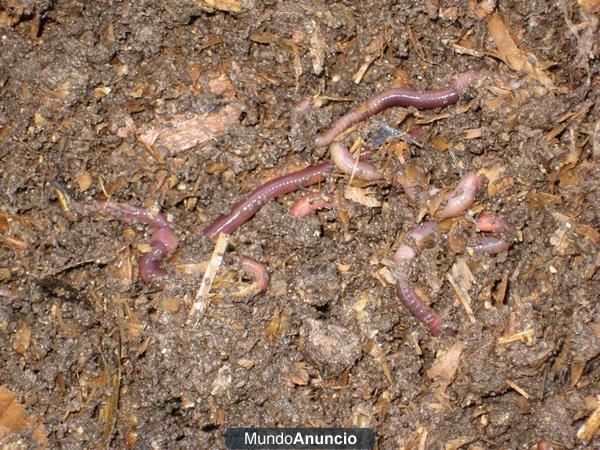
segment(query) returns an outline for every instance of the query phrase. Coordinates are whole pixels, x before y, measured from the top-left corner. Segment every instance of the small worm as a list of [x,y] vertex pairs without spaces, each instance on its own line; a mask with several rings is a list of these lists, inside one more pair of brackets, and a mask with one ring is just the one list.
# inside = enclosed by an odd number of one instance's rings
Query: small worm
[[477,231],[498,232],[505,232],[511,234],[516,234],[517,230],[516,226],[503,217],[502,217],[490,212],[487,212],[480,215],[477,220],[475,224]]
[[318,183],[324,180],[330,173],[333,165],[329,162],[325,162],[271,180],[257,188],[244,198],[233,205],[230,211],[226,214],[220,216],[204,230],[204,235],[210,238],[217,236],[220,233],[230,234],[256,214],[266,202],[270,200],[303,187],[307,187]]
[[268,288],[269,284],[269,278],[267,270],[265,264],[261,262],[245,256],[240,256],[240,262],[241,266],[244,271],[253,277],[254,281],[259,289],[259,293],[265,292]]
[[297,199],[290,209],[290,213],[293,218],[299,218],[304,217],[316,210],[323,209],[329,209],[333,207],[333,203],[325,198],[323,194],[319,192],[311,192]]
[[477,190],[481,188],[483,183],[480,177],[474,172],[468,172],[458,184],[455,189],[445,196],[446,205],[442,209],[436,212],[435,217],[440,219],[444,219],[458,216],[471,207],[474,201]]
[[146,208],[133,206],[108,200],[107,201],[101,202],[99,204],[103,210],[114,218],[119,220],[126,221],[139,222],[157,228],[170,227],[166,219],[161,213],[153,214]]
[[439,335],[441,326],[441,319],[419,296],[406,279],[402,276],[397,276],[396,293],[400,300],[415,318],[428,327],[432,335],[437,336]]
[[104,212],[110,215],[117,220],[139,222],[150,226],[155,229],[150,239],[151,250],[141,255],[138,261],[138,267],[140,278],[147,283],[154,283],[162,286],[167,275],[167,271],[160,266],[160,261],[166,257],[171,255],[176,251],[179,240],[177,236],[169,224],[164,215],[160,213],[154,214],[145,208],[132,206],[108,200],[97,204]]
[[423,173],[415,166],[410,164],[402,165],[395,175],[395,179],[402,188],[405,194],[412,203],[419,204],[423,202],[440,191],[438,188],[432,188],[426,191],[427,185],[427,179]]
[[461,94],[479,75],[481,69],[468,71],[458,76],[451,85],[443,88],[427,90],[419,90],[403,88],[389,88],[371,97],[354,109],[334,122],[329,129],[317,136],[315,140],[315,146],[320,147],[328,145],[340,134],[352,126],[390,107],[398,106],[409,107],[414,107],[418,109],[433,109],[446,106],[457,102],[460,98]]
[[333,143],[330,147],[330,154],[333,162],[341,172],[360,180],[371,181],[379,180],[383,178],[382,173],[370,162],[366,161],[356,160],[349,151],[347,145],[341,141],[337,143]]
[[[477,230],[481,231],[497,233],[502,233],[513,236],[517,234],[517,230],[516,226],[503,217],[490,212],[487,212],[480,215],[476,221],[475,225]],[[492,255],[507,251],[511,244],[509,241],[495,237],[482,237],[476,244],[469,246],[473,251],[485,253]]]
[[477,243],[473,245],[468,245],[472,250],[479,253],[486,253],[492,255],[498,254],[507,251],[510,245],[506,240],[494,237],[485,236],[481,238]]
[[[427,221],[412,227],[405,236],[402,244],[398,248],[394,254],[393,258],[394,262],[399,263],[414,258],[422,248],[426,241],[437,229],[437,223],[433,221]],[[413,244],[408,244],[411,240]]]

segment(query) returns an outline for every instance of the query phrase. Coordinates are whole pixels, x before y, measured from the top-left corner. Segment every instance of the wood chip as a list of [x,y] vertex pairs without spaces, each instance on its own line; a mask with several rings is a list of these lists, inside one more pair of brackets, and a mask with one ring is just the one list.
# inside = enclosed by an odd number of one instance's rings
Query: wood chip
[[506,379],[506,384],[509,386],[526,399],[529,400],[530,398],[529,394],[522,388],[515,383],[509,379]]
[[190,310],[188,322],[191,320],[195,319],[197,324],[199,319],[204,312],[208,304],[207,298],[213,281],[222,262],[223,256],[227,247],[230,235],[222,233],[220,233],[202,280],[200,287],[196,293],[195,300]]
[[533,344],[534,330],[530,329],[525,331],[520,332],[507,336],[497,338],[497,343],[502,345],[512,343],[518,341],[526,342],[529,345]]
[[472,301],[467,291],[458,283],[454,279],[451,274],[447,273],[446,277],[455,291],[457,297],[459,301],[463,307],[471,323],[476,323],[476,319],[471,306]]
[[26,250],[29,246],[29,244],[19,239],[8,236],[5,236],[0,238],[0,243],[2,243],[10,247],[14,248],[18,250]]
[[227,104],[215,112],[195,116],[191,118],[181,115],[159,125],[143,128],[138,136],[139,141],[145,145],[153,156],[157,154],[174,155],[227,133],[231,127],[237,124],[241,113],[239,109],[231,104]]
[[594,436],[600,425],[600,405],[592,414],[588,419],[580,428],[577,432],[577,439],[584,441],[591,441],[594,437]]

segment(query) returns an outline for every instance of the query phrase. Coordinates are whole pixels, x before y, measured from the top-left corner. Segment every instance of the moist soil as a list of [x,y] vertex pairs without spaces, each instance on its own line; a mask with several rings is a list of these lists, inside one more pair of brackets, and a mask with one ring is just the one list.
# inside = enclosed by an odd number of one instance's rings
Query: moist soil
[[[598,3],[593,1],[328,1],[176,0],[139,2],[8,0],[0,2],[0,352],[0,441],[9,448],[48,447],[81,448],[224,448],[224,430],[231,426],[290,427],[373,427],[379,449],[437,448],[456,449],[599,448],[592,413],[600,407],[600,136]],[[215,243],[202,235],[203,228],[258,185],[279,175],[328,159],[327,149],[313,146],[315,134],[370,96],[392,85],[423,89],[446,86],[460,73],[480,66],[484,70],[457,105],[430,111],[394,107],[355,128],[350,139],[361,138],[386,180],[365,185],[337,172],[317,186],[273,200],[233,234],[207,295],[201,288]],[[485,183],[470,211],[449,221],[414,261],[410,282],[443,320],[443,332],[435,338],[396,299],[388,261],[407,230],[427,217],[428,210],[410,203],[393,176],[400,163],[418,165],[432,188],[451,189],[467,171],[478,171]],[[161,264],[170,274],[164,289],[142,282],[136,260],[148,249],[152,230],[142,224],[115,220],[100,211],[105,199],[164,213],[180,239],[178,250]],[[508,251],[497,255],[475,254],[464,245],[479,238],[473,220],[483,211],[496,211],[520,230]],[[298,220],[288,210],[295,200],[312,189],[350,202],[346,209],[321,210]],[[238,261],[242,254],[266,263],[271,286],[257,295]],[[198,298],[206,303],[203,313],[190,317],[191,304]],[[508,45],[495,34],[503,23],[510,37]]]

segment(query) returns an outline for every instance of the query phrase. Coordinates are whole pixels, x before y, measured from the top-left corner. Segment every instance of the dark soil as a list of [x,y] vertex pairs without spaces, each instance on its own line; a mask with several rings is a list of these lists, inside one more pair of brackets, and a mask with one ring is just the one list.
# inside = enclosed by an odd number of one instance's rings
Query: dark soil
[[[489,32],[490,11],[481,13],[476,1],[220,1],[180,0],[129,2],[41,0],[3,0],[0,11],[0,385],[25,409],[21,422],[11,426],[0,404],[0,442],[11,447],[224,448],[223,433],[228,426],[300,427],[369,426],[376,429],[378,448],[531,448],[544,441],[561,448],[600,448],[600,436],[588,443],[576,434],[600,403],[600,102],[598,3],[593,1],[499,1],[496,10],[522,50],[533,57],[556,88],[545,85],[527,70],[516,71],[503,61]],[[441,238],[418,257],[412,279],[444,321],[444,333],[436,339],[404,309],[385,279],[385,263],[404,233],[421,218],[392,178],[369,186],[382,207],[352,206],[347,227],[335,210],[325,210],[300,220],[290,218],[289,207],[302,192],[271,202],[233,235],[210,294],[211,302],[196,326],[188,324],[188,313],[214,245],[202,235],[202,229],[258,184],[293,168],[327,160],[327,150],[313,147],[314,135],[359,102],[389,85],[404,83],[419,88],[446,86],[460,72],[483,65],[486,70],[458,104],[438,111],[387,110],[356,130],[369,144],[386,124],[407,132],[422,123],[422,148],[391,138],[373,156],[390,174],[403,158],[425,171],[431,186],[450,188],[470,169],[485,174],[487,187],[469,213],[451,223],[451,242]],[[175,280],[163,291],[139,281],[136,258],[147,249],[148,227],[77,212],[105,194],[124,204],[160,208],[181,238],[178,251],[165,265]],[[523,236],[507,253],[495,256],[471,255],[460,243],[477,237],[471,221],[482,211],[494,211],[513,221]],[[237,266],[239,254],[265,261],[272,281],[267,292],[249,299],[235,299],[233,293],[250,282]],[[153,130],[165,130],[196,118],[207,135],[176,147],[166,136],[147,142]],[[448,279],[460,267],[474,276],[467,284],[474,321],[470,319]],[[455,373],[435,378],[429,369],[445,360],[449,348],[463,348]],[[359,84],[352,81],[376,35],[385,39]],[[341,196],[350,180],[337,174],[314,189]],[[301,100],[319,95],[335,100],[298,115],[289,113]],[[65,187],[71,196],[63,203],[53,182]]]

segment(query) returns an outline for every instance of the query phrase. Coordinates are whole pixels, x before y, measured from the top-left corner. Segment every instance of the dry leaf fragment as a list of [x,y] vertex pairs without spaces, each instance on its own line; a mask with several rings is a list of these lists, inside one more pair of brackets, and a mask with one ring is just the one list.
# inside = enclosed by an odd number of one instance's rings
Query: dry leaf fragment
[[217,10],[229,12],[238,13],[241,11],[241,6],[239,1],[235,0],[203,0],[205,4]]
[[455,439],[448,441],[444,444],[444,450],[457,450],[463,446],[470,443],[474,441],[479,438],[476,436],[462,436]]
[[275,308],[272,315],[271,320],[267,326],[265,330],[268,341],[272,344],[276,341],[278,333],[281,328],[282,322],[281,311],[279,308]]
[[12,433],[17,433],[30,425],[30,420],[26,415],[24,408],[16,401],[16,396],[3,386],[0,386],[0,440]]
[[474,139],[481,138],[483,135],[483,128],[476,128],[474,129],[467,129],[463,130],[464,135],[466,140],[467,139]]
[[48,443],[45,429],[42,424],[37,425],[31,417],[27,416],[24,408],[16,401],[16,395],[9,390],[5,386],[0,386],[0,441],[7,447],[6,438],[13,434],[18,433],[27,428],[32,428],[32,436],[41,447],[46,447]]
[[545,72],[537,58],[533,53],[522,50],[518,47],[511,36],[509,28],[504,22],[500,16],[496,11],[491,17],[488,22],[488,30],[494,41],[497,49],[496,56],[508,65],[512,69],[519,72],[526,72],[526,73],[549,89],[555,89],[553,82]]
[[493,12],[496,7],[497,0],[483,0],[477,4],[477,0],[469,0],[468,5],[469,9],[475,16],[479,20],[483,19]]
[[445,151],[449,149],[450,148],[452,144],[443,138],[437,135],[432,138],[432,144],[435,150],[439,152]]
[[24,356],[25,355],[30,344],[32,332],[31,327],[27,323],[23,321],[19,321],[19,326],[15,333],[13,337],[13,348],[19,353]]
[[373,189],[365,188],[361,188],[353,186],[346,186],[344,193],[344,198],[350,200],[368,207],[381,207],[382,203],[374,195]]
[[593,438],[600,425],[600,405],[591,415],[585,423],[581,427],[577,432],[577,438],[584,441],[591,441]]
[[88,171],[82,170],[75,175],[75,180],[77,183],[81,192],[85,192],[90,187],[92,183],[92,178]]
[[462,352],[466,345],[464,342],[456,342],[450,349],[438,356],[430,368],[426,371],[427,375],[430,379],[435,379],[439,386],[444,389],[451,384],[455,377],[459,364]]
[[542,209],[549,205],[558,205],[562,203],[562,197],[543,192],[531,192],[529,195],[529,207],[533,209]]

